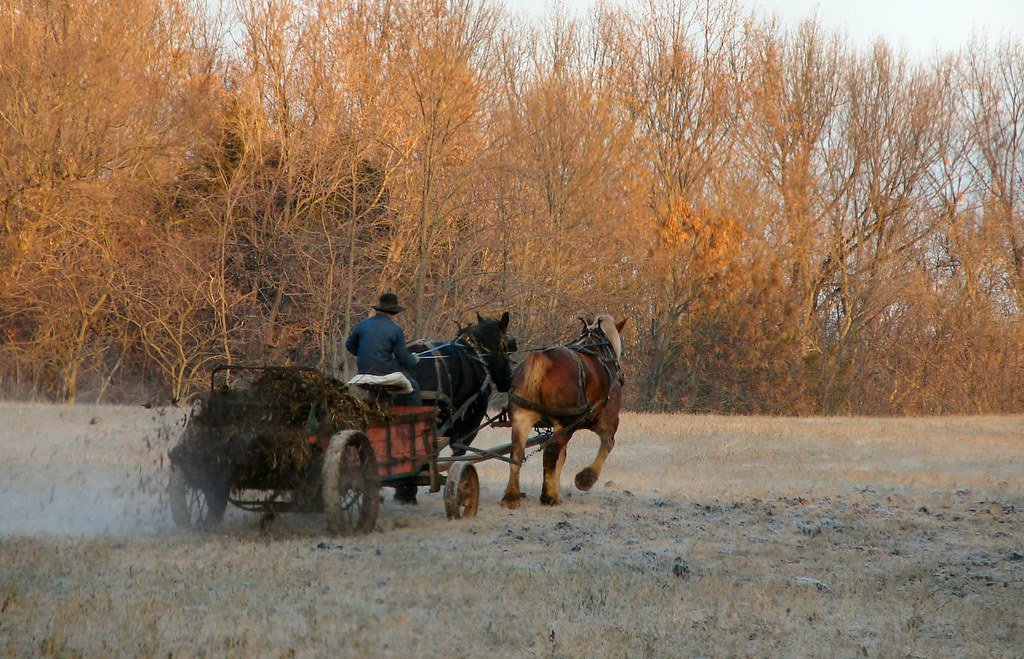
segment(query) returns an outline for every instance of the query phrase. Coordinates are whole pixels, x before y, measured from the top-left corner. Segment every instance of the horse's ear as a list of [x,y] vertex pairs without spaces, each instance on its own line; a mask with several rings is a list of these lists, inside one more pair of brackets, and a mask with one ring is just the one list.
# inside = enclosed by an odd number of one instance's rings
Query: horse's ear
[[627,322],[627,318],[626,320],[625,318],[615,325],[616,329],[619,333],[621,333]]
[[484,319],[478,311],[476,313],[478,323],[483,322]]
[[510,319],[510,315],[508,311],[505,311],[502,315],[499,322],[502,330],[503,331],[507,330],[509,325]]

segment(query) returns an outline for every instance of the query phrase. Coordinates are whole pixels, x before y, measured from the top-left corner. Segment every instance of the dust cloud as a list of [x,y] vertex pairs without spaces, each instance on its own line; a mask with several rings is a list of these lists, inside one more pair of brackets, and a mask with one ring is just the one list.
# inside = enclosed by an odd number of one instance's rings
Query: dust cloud
[[182,430],[188,410],[175,408],[147,410],[137,407],[0,403],[0,536],[48,535],[79,536],[155,534],[173,528],[166,502],[167,452]]

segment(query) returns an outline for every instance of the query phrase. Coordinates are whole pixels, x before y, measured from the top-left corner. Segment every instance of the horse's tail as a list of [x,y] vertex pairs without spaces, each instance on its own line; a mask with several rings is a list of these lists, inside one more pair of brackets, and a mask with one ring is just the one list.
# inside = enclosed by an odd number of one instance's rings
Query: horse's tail
[[547,357],[543,351],[530,351],[520,368],[519,377],[515,378],[512,387],[515,392],[521,396],[525,394],[532,394],[539,391],[551,365],[551,361]]

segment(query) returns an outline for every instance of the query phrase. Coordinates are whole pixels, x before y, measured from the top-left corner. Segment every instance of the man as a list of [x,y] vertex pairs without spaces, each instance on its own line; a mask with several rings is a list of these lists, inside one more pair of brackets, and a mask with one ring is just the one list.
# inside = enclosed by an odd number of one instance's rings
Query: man
[[378,304],[373,307],[378,313],[360,322],[346,340],[346,349],[357,358],[357,369],[359,374],[382,375],[401,372],[409,381],[413,389],[411,393],[395,397],[395,405],[422,405],[422,400],[419,386],[408,369],[418,362],[419,358],[408,351],[402,329],[394,320],[394,316],[404,310],[394,293],[386,293],[380,296]]

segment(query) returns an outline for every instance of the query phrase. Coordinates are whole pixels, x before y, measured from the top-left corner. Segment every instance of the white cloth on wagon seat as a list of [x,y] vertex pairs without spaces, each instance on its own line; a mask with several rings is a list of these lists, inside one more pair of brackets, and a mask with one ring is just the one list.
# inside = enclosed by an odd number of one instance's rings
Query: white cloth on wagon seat
[[376,387],[385,389],[392,393],[401,395],[412,393],[414,389],[408,378],[402,372],[395,372],[384,375],[358,374],[348,381],[349,386],[364,387]]

